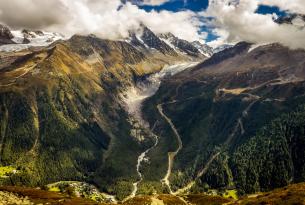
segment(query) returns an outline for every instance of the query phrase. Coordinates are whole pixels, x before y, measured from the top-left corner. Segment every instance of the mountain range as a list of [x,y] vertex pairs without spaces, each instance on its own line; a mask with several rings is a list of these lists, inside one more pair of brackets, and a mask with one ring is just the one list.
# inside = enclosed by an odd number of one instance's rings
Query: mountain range
[[238,197],[265,192],[278,188],[305,181],[304,125],[305,121],[305,51],[301,49],[293,50],[279,44],[256,45],[248,42],[242,42],[213,49],[197,41],[189,42],[179,38],[170,33],[156,34],[143,24],[140,31],[131,31],[128,38],[115,41],[100,38],[94,35],[75,35],[68,39],[57,33],[30,30],[11,31],[7,26],[1,25],[0,31],[0,182],[4,191],[15,192],[10,186],[39,187],[46,190],[80,195],[99,201],[121,201],[136,204],[146,200],[145,196],[153,196],[154,203],[170,204],[171,199],[177,204],[202,204],[206,195],[219,195],[212,199],[221,203],[237,203]]

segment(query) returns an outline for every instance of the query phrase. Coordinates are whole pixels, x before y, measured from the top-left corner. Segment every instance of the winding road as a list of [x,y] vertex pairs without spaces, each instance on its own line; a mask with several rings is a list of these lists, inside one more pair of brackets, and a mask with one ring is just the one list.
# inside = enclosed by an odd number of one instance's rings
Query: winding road
[[[164,114],[162,106],[164,104],[158,104],[157,107],[158,110],[161,115],[167,122],[170,126],[174,133],[178,142],[178,147],[176,151],[174,152],[168,152],[168,168],[167,172],[165,176],[161,181],[163,183],[168,187],[171,194],[173,193],[170,185],[169,178],[171,174],[173,166],[174,160],[174,159],[179,152],[182,148],[183,146],[182,142],[181,137],[178,132],[174,124],[173,124],[171,119]],[[170,103],[172,103],[171,101]]]
[[[155,138],[155,144],[151,147],[146,150],[139,155],[136,166],[136,170],[139,177],[139,180],[133,183],[133,189],[130,195],[126,197],[123,201],[126,201],[136,196],[138,190],[138,186],[143,180],[143,176],[140,169],[143,162],[145,162],[147,154],[158,145],[159,141],[159,137],[153,133],[154,128],[156,124],[149,131],[149,127],[146,126],[147,122],[142,118],[141,111],[141,106],[145,99],[155,94],[159,88],[161,83],[161,79],[169,75],[173,75],[197,64],[199,62],[188,62],[170,66],[165,66],[163,70],[148,77],[145,81],[127,89],[122,95],[123,102],[126,109],[130,116],[140,122],[143,128],[148,130]],[[171,173],[174,158],[182,148],[182,142],[180,136],[171,120],[163,113],[162,104],[158,104],[158,109],[163,118],[170,124],[177,138],[179,144],[178,149],[174,152],[168,153],[169,161],[167,174],[161,181],[167,185],[171,191],[169,180]],[[165,104],[176,103],[174,101]]]
[[[175,91],[175,99],[169,102],[158,104],[157,108],[160,114],[166,121],[170,126],[174,133],[177,138],[178,143],[178,147],[176,151],[168,153],[168,169],[165,177],[161,180],[169,189],[171,194],[178,195],[184,193],[190,189],[194,185],[196,180],[203,176],[208,170],[213,161],[223,152],[233,139],[239,130],[243,135],[245,132],[243,124],[243,119],[247,116],[249,111],[256,102],[261,99],[260,97],[252,94],[246,93],[242,93],[249,96],[249,98],[253,100],[242,112],[240,117],[238,118],[235,126],[232,132],[222,146],[222,149],[211,155],[207,162],[197,174],[194,180],[193,180],[183,187],[174,192],[172,191],[171,186],[169,180],[170,174],[171,176],[175,156],[176,156],[183,147],[181,137],[172,121],[164,112],[162,106],[168,104],[172,104],[201,97],[202,95],[190,97],[182,100],[176,100],[177,96],[179,95],[179,91],[183,84],[184,83],[180,82]],[[195,81],[202,83],[206,83],[206,81],[201,81],[197,79]]]

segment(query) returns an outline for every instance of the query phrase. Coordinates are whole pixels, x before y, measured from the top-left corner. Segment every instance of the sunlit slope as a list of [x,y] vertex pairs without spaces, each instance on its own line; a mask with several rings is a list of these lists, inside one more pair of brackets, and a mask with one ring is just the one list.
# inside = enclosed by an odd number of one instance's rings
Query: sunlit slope
[[[1,162],[2,166],[10,165],[15,167],[17,171],[7,178],[2,178],[2,184],[42,185],[53,182],[64,180],[94,181],[95,179],[103,181],[100,185],[110,188],[119,177],[126,181],[131,180],[136,171],[130,168],[135,166],[137,158],[137,152],[141,152],[141,148],[135,140],[130,137],[130,125],[127,121],[127,115],[119,103],[118,94],[123,85],[132,82],[132,70],[126,67],[126,71],[112,68],[107,69],[103,64],[97,66],[93,65],[81,56],[74,52],[66,45],[62,43],[58,43],[49,48],[39,49],[35,51],[25,51],[18,53],[8,53],[2,54],[1,59],[4,63],[0,71],[1,78],[0,82],[1,126]],[[120,71],[126,80],[120,81],[120,77],[113,77]],[[112,176],[105,174],[104,169],[112,169]],[[128,158],[120,154],[122,150],[129,152]],[[111,162],[121,162],[115,165]]]

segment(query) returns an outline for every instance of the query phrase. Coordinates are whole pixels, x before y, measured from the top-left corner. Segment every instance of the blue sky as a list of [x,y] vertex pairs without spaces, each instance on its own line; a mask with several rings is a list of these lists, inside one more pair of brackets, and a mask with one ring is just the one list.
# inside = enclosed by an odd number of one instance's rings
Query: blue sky
[[[145,10],[148,11],[154,10],[159,11],[165,10],[175,12],[186,10],[190,10],[195,12],[199,12],[204,10],[208,7],[209,1],[207,0],[172,0],[170,1],[165,3],[161,5],[155,6],[146,5],[142,6],[141,5],[139,6],[140,8]],[[211,33],[207,27],[202,27],[202,31],[207,32],[208,34],[208,36],[206,40],[209,41],[215,40],[218,37]]]
[[[142,23],[158,34],[170,32],[179,38],[191,41],[198,40],[202,42],[206,42],[211,46],[216,47],[223,44],[231,43],[235,43],[239,41],[248,41],[254,43],[261,44],[277,42],[281,43],[292,48],[305,48],[305,23],[300,16],[296,16],[293,22],[284,26],[277,25],[272,16],[264,14],[271,14],[275,13],[279,16],[285,16],[287,11],[293,14],[301,14],[305,15],[305,7],[304,0],[213,0],[169,0],[54,0],[50,1],[46,0],[30,0],[26,1],[27,9],[24,9],[24,5],[23,1],[17,0],[0,0],[0,17],[1,23],[5,24],[14,29],[21,29],[26,28],[36,30],[42,30],[62,33],[68,37],[77,33],[85,35],[94,34],[99,37],[104,39],[119,40],[128,38],[129,34],[132,29],[139,29]],[[258,3],[266,5],[257,7]],[[207,7],[209,8],[209,12],[204,12]],[[209,19],[205,18],[209,15]]]
[[208,0],[173,0],[159,6],[139,6],[142,8],[146,10],[147,11],[149,11],[153,9],[158,11],[163,10],[167,10],[175,12],[177,11],[186,10],[191,10],[196,12],[201,11],[207,8],[208,4]]
[[262,14],[270,14],[274,13],[278,15],[279,16],[284,16],[288,14],[285,11],[281,11],[278,7],[272,6],[270,6],[260,5],[256,12]]
[[[195,12],[199,12],[206,9],[209,5],[209,1],[207,0],[169,0],[171,1],[165,3],[161,5],[155,6],[146,5],[142,6],[140,5],[139,7],[147,11],[155,10],[158,11],[166,10],[175,12],[183,10],[191,10]],[[270,14],[275,13],[279,16],[282,16],[287,14],[286,12],[282,11],[277,7],[273,6],[268,6],[262,5],[258,8],[257,13],[264,14]],[[141,2],[141,0],[132,0],[135,2]]]
[[[155,6],[149,5],[141,5],[139,2],[143,1],[141,0],[132,0],[130,1],[137,2],[139,3],[136,3],[140,8],[145,10],[149,12],[150,11],[154,10],[156,11],[160,11],[165,10],[175,12],[186,10],[190,10],[195,12],[199,12],[204,10],[208,7],[209,3],[209,0],[171,0],[163,4]],[[288,14],[283,11],[281,11],[278,7],[274,7],[262,5],[260,5],[256,12],[262,14],[271,14],[275,13],[279,16],[284,16]],[[211,29],[205,26],[203,26],[201,30],[201,31],[209,33],[206,40],[207,42],[215,40],[218,36],[214,35],[211,31]]]

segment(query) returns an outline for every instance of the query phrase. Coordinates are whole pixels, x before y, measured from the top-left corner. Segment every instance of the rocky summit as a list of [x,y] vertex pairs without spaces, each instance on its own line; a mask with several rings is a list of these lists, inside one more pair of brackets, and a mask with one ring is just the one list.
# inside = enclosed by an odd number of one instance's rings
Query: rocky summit
[[15,43],[11,40],[13,37],[13,36],[10,30],[7,26],[0,24],[0,45]]

